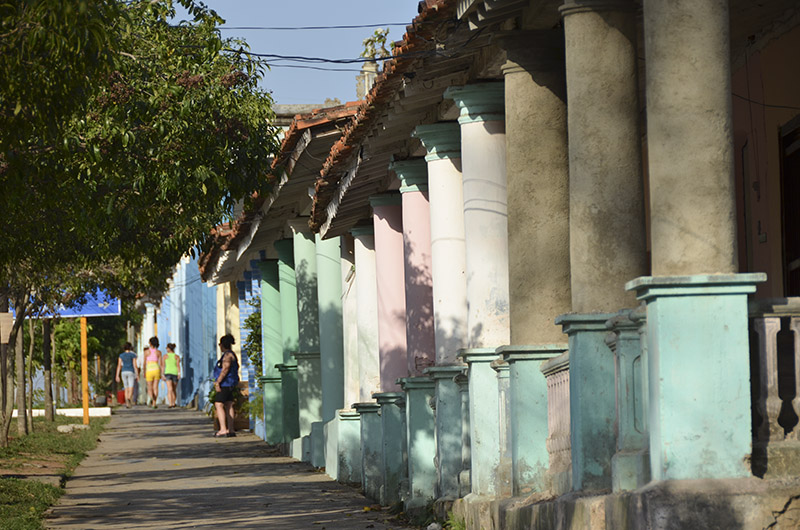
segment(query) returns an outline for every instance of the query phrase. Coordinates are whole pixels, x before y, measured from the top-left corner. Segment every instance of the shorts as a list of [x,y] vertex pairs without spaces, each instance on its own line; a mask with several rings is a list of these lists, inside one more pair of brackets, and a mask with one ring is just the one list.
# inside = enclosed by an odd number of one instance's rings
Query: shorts
[[178,381],[178,377],[177,374],[166,374],[165,377],[166,380],[175,383],[176,385]]
[[233,392],[233,387],[220,387],[220,390],[216,392],[214,399],[214,403],[221,403],[232,402],[234,401]]
[[146,379],[147,382],[158,381],[160,378],[160,369],[157,369],[153,370],[147,370],[145,375]]
[[130,371],[124,371],[120,373],[124,388],[130,388],[134,387],[135,381],[135,373]]

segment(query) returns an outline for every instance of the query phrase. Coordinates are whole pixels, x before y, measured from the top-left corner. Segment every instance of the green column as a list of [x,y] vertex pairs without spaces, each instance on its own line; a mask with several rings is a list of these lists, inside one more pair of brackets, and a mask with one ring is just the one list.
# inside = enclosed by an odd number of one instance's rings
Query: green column
[[328,421],[334,419],[337,409],[344,408],[343,335],[342,321],[341,258],[340,237],[323,240],[317,234],[316,241],[318,285],[319,329],[319,336],[326,339],[320,342],[322,399],[322,421]]
[[260,385],[263,390],[264,413],[266,434],[265,441],[271,444],[279,443],[284,441],[283,422],[283,407],[281,374],[276,366],[283,363],[283,352],[280,286],[278,268],[278,260],[273,260],[262,261],[259,265],[261,272],[262,355],[263,368],[262,369],[263,377],[259,378]]
[[299,436],[297,381],[296,362],[292,356],[297,350],[299,342],[297,300],[292,239],[284,239],[275,242],[275,248],[278,254],[278,270],[281,322],[282,362],[281,365],[284,369],[279,368],[282,381],[283,423],[283,429],[284,441],[290,441]]
[[[317,282],[316,250],[314,236],[308,227],[307,218],[299,218],[289,222],[293,233],[295,273],[297,293],[298,337],[298,349],[295,355],[298,366],[298,385],[299,433],[302,438],[310,435],[313,423],[321,420],[322,393],[319,360],[320,353]],[[310,441],[302,443],[302,461],[309,461],[311,454]]]

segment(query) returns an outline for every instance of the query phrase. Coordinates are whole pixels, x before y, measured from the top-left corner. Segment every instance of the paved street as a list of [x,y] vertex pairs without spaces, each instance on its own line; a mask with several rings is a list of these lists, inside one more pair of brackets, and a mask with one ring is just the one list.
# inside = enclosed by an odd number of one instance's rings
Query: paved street
[[67,484],[67,491],[46,522],[47,528],[193,528],[354,529],[406,529],[382,511],[364,509],[369,503],[353,488],[338,484],[308,465],[270,452],[268,446],[254,435],[246,434],[224,439],[212,439],[212,421],[201,412],[163,409],[155,410],[140,407],[119,411],[114,415],[97,448],[87,457]]

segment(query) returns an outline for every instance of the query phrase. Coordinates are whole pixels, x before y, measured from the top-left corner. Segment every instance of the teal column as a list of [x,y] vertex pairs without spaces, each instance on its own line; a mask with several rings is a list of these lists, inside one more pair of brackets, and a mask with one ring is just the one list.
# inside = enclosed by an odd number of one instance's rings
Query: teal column
[[321,387],[322,397],[322,421],[329,421],[335,418],[336,410],[344,407],[343,329],[342,312],[342,297],[341,246],[339,237],[323,240],[316,234],[316,259],[318,280],[317,284],[319,317],[319,336],[324,338],[320,343]]
[[495,484],[495,475],[498,469],[500,452],[498,415],[499,405],[497,375],[490,364],[498,358],[495,348],[476,348],[462,350],[461,355],[468,368],[468,403],[469,411],[468,418],[470,454],[470,480],[472,493],[481,496],[492,496],[496,493]]
[[283,363],[282,327],[280,285],[278,270],[278,260],[263,260],[259,265],[261,272],[262,356],[262,372],[263,376],[259,378],[259,384],[263,391],[263,400],[265,424],[265,442],[272,444],[284,442],[283,406],[281,373],[276,366]]
[[379,499],[381,505],[393,505],[401,500],[401,491],[407,480],[406,438],[405,409],[405,394],[401,392],[385,392],[372,394],[380,408],[380,416],[382,432],[381,469],[383,478],[381,492]]
[[614,355],[616,387],[616,452],[612,459],[612,491],[625,491],[634,490],[650,481],[649,456],[647,446],[646,393],[646,350],[643,346],[640,339],[642,331],[646,333],[644,308],[633,310],[624,310],[608,321],[606,325],[609,330],[606,338],[606,342]]
[[275,242],[274,246],[278,254],[278,266],[281,320],[282,356],[283,360],[279,368],[282,380],[283,426],[284,442],[289,442],[299,435],[297,384],[297,373],[296,362],[292,356],[298,349],[298,323],[297,296],[292,239],[283,239]]
[[380,413],[380,404],[373,402],[362,402],[353,405],[360,417],[361,453],[361,482],[364,495],[369,499],[375,502],[380,502],[383,485],[383,429]]
[[496,372],[498,400],[497,420],[498,450],[498,464],[493,477],[494,485],[494,494],[501,498],[511,497],[512,493],[512,465],[511,428],[509,414],[510,407],[509,390],[509,376],[510,368],[508,364],[502,357],[498,357],[489,365]]
[[[309,228],[306,218],[298,218],[288,223],[293,232],[294,271],[296,279],[298,327],[298,349],[295,355],[298,367],[299,438],[310,436],[313,423],[321,420],[322,393],[319,365],[320,357],[316,253],[314,237]],[[310,440],[301,442],[302,460],[309,461],[311,456]]]
[[647,304],[648,425],[651,476],[653,480],[737,478],[751,476],[747,462],[752,442],[747,298],[766,277],[764,273],[640,277],[625,286]]
[[406,407],[406,441],[408,465],[408,495],[405,505],[405,511],[410,514],[424,510],[430,501],[436,497],[437,471],[435,463],[436,451],[434,436],[434,412],[431,406],[434,398],[435,382],[429,377],[410,377],[401,380],[401,385],[405,392]]
[[[326,424],[327,434],[327,452],[333,456],[335,471],[334,478],[338,481],[345,484],[358,483],[362,480],[361,438],[360,415],[356,410],[350,409],[336,410],[336,420]],[[330,475],[332,470],[326,468],[326,470]]]
[[548,395],[546,378],[540,369],[543,363],[564,353],[568,348],[567,344],[549,344],[533,346],[506,346],[499,349],[509,367],[509,407],[508,416],[510,425],[513,496],[526,496],[538,492],[546,492],[548,488],[547,472],[549,465],[549,456],[546,445],[548,434]]
[[611,489],[611,459],[615,452],[615,437],[613,427],[615,420],[615,387],[613,355],[604,341],[607,331],[605,323],[614,314],[569,314],[558,316],[555,324],[560,324],[569,338],[570,404],[570,429],[573,491]]

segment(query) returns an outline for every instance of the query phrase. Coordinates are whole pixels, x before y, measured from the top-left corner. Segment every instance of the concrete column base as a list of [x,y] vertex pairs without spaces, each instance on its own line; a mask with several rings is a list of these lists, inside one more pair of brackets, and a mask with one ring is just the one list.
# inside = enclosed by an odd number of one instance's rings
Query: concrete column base
[[459,497],[458,477],[462,467],[462,444],[461,397],[458,385],[454,382],[454,377],[463,373],[467,367],[460,365],[428,367],[424,373],[433,380],[435,385],[434,417],[435,423],[435,435],[436,453],[435,457],[436,481],[436,489],[435,494],[438,499],[455,499]]
[[408,463],[406,443],[407,434],[406,427],[405,394],[401,392],[385,392],[372,394],[380,407],[380,418],[382,425],[382,453],[381,457],[383,480],[380,498],[380,505],[391,505],[402,501],[407,488],[408,472]]
[[280,364],[275,367],[281,372],[282,422],[283,442],[289,443],[300,435],[298,414],[297,373],[297,365],[285,364]]
[[361,465],[360,414],[353,409],[342,409],[337,411],[334,419],[326,423],[324,427],[325,445],[325,468],[328,475],[339,482],[347,484],[359,484],[361,480],[362,469]]
[[469,367],[468,374],[469,396],[469,425],[471,462],[470,469],[471,491],[477,495],[495,496],[496,475],[500,461],[498,376],[490,364],[499,357],[494,348],[472,348],[460,350],[460,354]]
[[383,485],[383,464],[382,460],[383,446],[383,427],[380,414],[380,405],[374,402],[354,403],[354,408],[360,416],[361,481],[363,491],[365,496],[374,502],[379,502]]
[[747,296],[755,291],[757,283],[766,281],[764,273],[678,276],[674,277],[640,277],[628,283],[625,288],[635,291],[639,299],[647,302],[648,427],[651,475],[653,480],[746,477],[750,475],[748,460],[751,450],[750,376]]
[[311,465],[317,468],[325,467],[325,449],[324,426],[324,422],[314,422],[311,424],[310,445],[310,459]]
[[399,380],[406,394],[406,419],[408,467],[408,491],[404,504],[406,513],[413,517],[414,513],[421,513],[436,496],[437,471],[435,464],[436,454],[434,413],[431,407],[434,396],[435,384],[434,380],[428,377],[412,377]]
[[570,428],[572,471],[572,487],[574,491],[587,490],[602,490],[611,488],[611,458],[616,451],[614,424],[616,417],[614,365],[613,354],[605,342],[607,332],[606,323],[614,314],[573,314],[560,315],[555,322],[561,325],[569,338],[570,402]]
[[284,428],[283,415],[282,382],[281,377],[268,377],[259,378],[259,383],[263,396],[264,420],[264,440],[270,444],[278,444],[284,442],[283,426]]
[[547,382],[540,368],[543,362],[563,354],[568,348],[567,344],[546,344],[542,345],[514,346],[501,347],[498,351],[509,365],[509,415],[511,443],[512,473],[513,496],[526,496],[535,492],[544,492],[549,489],[547,472],[549,464],[549,456],[546,445],[548,434],[548,425]]

